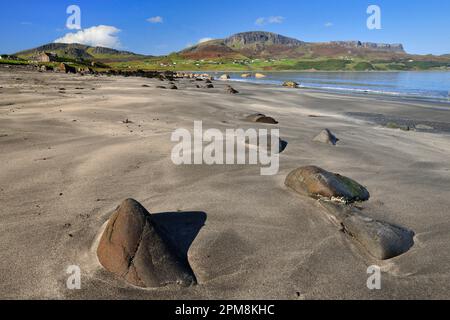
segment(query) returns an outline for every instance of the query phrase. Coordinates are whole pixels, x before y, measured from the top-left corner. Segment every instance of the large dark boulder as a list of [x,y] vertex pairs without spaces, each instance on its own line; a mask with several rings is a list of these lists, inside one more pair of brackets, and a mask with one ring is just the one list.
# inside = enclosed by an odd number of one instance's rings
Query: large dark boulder
[[329,172],[316,166],[308,166],[306,167],[302,167],[291,172],[287,177],[285,181],[286,186],[303,195],[306,195],[315,198],[326,198],[350,203],[357,201],[365,201],[369,199],[370,195],[366,188],[350,178]]
[[186,286],[195,283],[195,277],[187,262],[182,261],[179,257],[162,237],[152,220],[150,213],[134,199],[128,199],[121,204],[111,217],[101,238],[97,251],[98,258],[104,268],[133,285],[148,288],[160,287],[174,283]]

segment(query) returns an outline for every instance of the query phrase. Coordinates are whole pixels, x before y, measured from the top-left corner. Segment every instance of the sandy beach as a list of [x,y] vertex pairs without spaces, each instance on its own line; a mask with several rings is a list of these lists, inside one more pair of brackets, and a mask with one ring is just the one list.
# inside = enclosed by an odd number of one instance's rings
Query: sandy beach
[[[198,82],[186,79],[175,81],[179,90],[160,89],[156,86],[171,86],[157,79],[69,75],[0,67],[0,299],[365,299],[450,299],[450,281],[450,122],[449,105],[360,95],[353,96],[238,82],[214,81],[213,89],[197,88]],[[103,227],[118,205],[127,198],[135,198],[167,229],[174,235],[187,255],[198,284],[187,288],[172,285],[157,289],[136,288],[113,276],[100,265],[96,255],[96,246]],[[407,227],[415,232],[414,246],[403,255],[382,262],[371,258],[328,221],[316,200],[298,195],[284,185],[285,178],[293,169],[312,164],[355,179],[370,191],[371,199],[360,205],[367,216]],[[203,121],[203,127],[221,130],[243,128],[279,128],[282,139],[289,143],[280,157],[280,170],[275,176],[261,176],[259,165],[197,165],[175,166],[171,160],[171,133],[178,128],[192,129],[195,121]],[[413,124],[426,129],[405,131],[384,127],[374,120],[374,114]],[[366,285],[369,265],[379,265],[382,271],[382,290],[369,290]],[[80,266],[82,285],[80,291],[66,288],[67,268],[72,265]],[[256,112],[268,115],[280,122],[277,126],[244,122],[245,117]],[[340,139],[336,147],[316,142],[312,139],[327,127]],[[228,83],[240,93],[232,96],[224,91]]]

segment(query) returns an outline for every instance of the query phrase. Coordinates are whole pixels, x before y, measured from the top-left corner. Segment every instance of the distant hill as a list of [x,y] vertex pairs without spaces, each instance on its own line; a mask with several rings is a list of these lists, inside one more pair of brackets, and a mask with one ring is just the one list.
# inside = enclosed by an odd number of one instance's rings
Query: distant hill
[[[65,61],[83,65],[91,65],[90,61],[95,61],[102,68],[145,70],[224,71],[356,71],[385,71],[392,70],[396,71],[419,70],[450,70],[450,55],[437,56],[433,55],[412,55],[407,53],[402,44],[377,43],[356,41],[308,42],[274,33],[259,31],[236,33],[228,38],[207,41],[166,56],[148,56],[102,47],[94,47],[78,44],[69,44],[53,43],[14,54],[25,60],[42,53],[55,53],[58,57],[58,61]],[[11,63],[4,59],[0,63]]]
[[275,59],[286,58],[311,58],[326,57],[333,58],[345,56],[350,56],[363,57],[367,56],[383,58],[392,58],[393,56],[406,54],[402,44],[373,43],[357,41],[338,41],[322,43],[309,43],[270,32],[255,31],[235,34],[225,39],[214,40],[196,45],[180,52],[181,55],[187,58],[235,57],[260,58],[271,58]]
[[26,59],[43,52],[55,53],[61,58],[80,61],[81,60],[99,61],[104,63],[134,60],[145,58],[146,56],[126,51],[121,51],[109,48],[99,47],[93,47],[80,44],[51,43],[32,49],[16,53],[15,55],[21,58]]

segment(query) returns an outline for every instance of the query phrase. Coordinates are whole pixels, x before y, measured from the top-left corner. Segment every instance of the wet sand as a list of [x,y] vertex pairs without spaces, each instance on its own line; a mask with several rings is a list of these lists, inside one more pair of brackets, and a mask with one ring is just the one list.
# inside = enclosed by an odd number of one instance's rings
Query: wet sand
[[[387,118],[413,119],[417,123],[450,123],[450,113],[445,105],[357,96],[348,96],[244,83],[230,83],[240,93],[236,95],[225,94],[226,82],[214,81],[214,89],[195,88],[198,83],[187,80],[176,81],[179,90],[156,89],[161,85],[169,86],[168,82],[144,78],[100,77],[31,72],[0,67],[0,298],[11,299],[308,299],[381,299],[450,298],[450,164],[450,135],[444,132],[405,131],[386,128],[368,118],[355,117],[348,113],[381,114]],[[95,252],[99,232],[115,208],[125,199],[131,197],[139,201],[169,229],[188,256],[199,285],[187,288],[173,286],[157,289],[138,289],[114,278],[99,265]],[[353,178],[368,188],[372,199],[361,205],[369,216],[405,226],[415,231],[415,246],[405,254],[387,261],[376,261],[355,245],[327,219],[315,200],[300,196],[284,187],[284,179],[290,171],[304,165],[315,165]],[[231,166],[174,166],[170,156],[174,145],[169,138],[177,127],[192,130],[194,121],[202,119],[204,128],[230,129],[243,128],[275,128],[270,125],[248,123],[242,119],[256,111],[278,119],[282,139],[289,143],[280,157],[280,172],[274,176],[260,176],[260,166],[237,165]],[[367,287],[367,267],[376,264],[382,268],[382,290],[369,291]],[[81,290],[68,290],[66,268],[71,265],[79,265],[83,274]],[[313,138],[326,127],[341,139],[336,147],[313,142]]]

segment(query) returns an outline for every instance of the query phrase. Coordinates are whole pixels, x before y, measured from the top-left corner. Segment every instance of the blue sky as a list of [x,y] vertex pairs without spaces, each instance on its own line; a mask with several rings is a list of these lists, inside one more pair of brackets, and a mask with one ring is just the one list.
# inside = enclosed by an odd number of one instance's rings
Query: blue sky
[[[109,34],[119,42],[122,49],[140,53],[158,55],[180,50],[205,38],[222,38],[238,32],[259,30],[270,31],[312,42],[336,40],[354,40],[395,43],[403,43],[408,52],[422,54],[439,54],[450,53],[450,1],[446,0],[375,0],[371,1],[359,0],[288,0],[229,0],[225,1],[209,0],[130,0],[126,1],[116,0],[57,0],[41,0],[37,1],[12,1],[2,5],[0,13],[0,53],[11,53],[48,43],[77,30],[68,30],[65,26],[68,15],[65,9],[70,5],[78,5],[81,9],[81,27],[86,29],[102,25],[115,27],[121,32]],[[369,30],[366,25],[367,15],[366,10],[371,3],[380,6],[382,15],[382,30]]]

